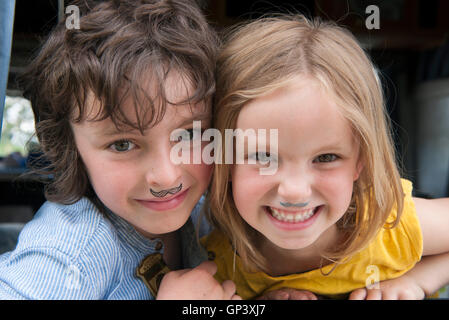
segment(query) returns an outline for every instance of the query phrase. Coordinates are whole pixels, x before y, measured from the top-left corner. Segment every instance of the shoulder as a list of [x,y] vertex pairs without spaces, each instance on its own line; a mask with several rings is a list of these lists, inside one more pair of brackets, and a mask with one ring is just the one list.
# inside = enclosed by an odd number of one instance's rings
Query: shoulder
[[414,197],[412,195],[413,186],[411,182],[403,179],[402,182],[404,193],[404,208],[398,225],[417,251],[416,255],[430,255],[443,253],[449,251],[449,198],[431,199],[426,199]]
[[421,228],[414,200],[412,196],[413,186],[412,182],[405,179],[401,179],[403,189],[404,193],[404,204],[402,213],[400,216],[398,227],[398,231],[402,232],[411,242],[411,243],[417,250],[416,254],[421,258],[422,252],[423,240]]
[[26,224],[19,237],[17,249],[29,246],[39,246],[54,247],[63,252],[73,256],[78,256],[85,247],[96,238],[105,239],[102,241],[110,241],[114,234],[114,228],[102,213],[97,209],[95,205],[86,198],[82,198],[74,204],[66,205],[49,202],[46,202],[39,210],[30,222]]
[[387,223],[384,227],[384,229],[390,230],[394,233],[401,235],[410,240],[416,249],[420,257],[422,253],[422,234],[418,217],[414,201],[412,195],[413,189],[413,185],[411,181],[405,179],[401,179],[401,182],[404,195],[403,202],[403,208],[401,213],[399,216],[399,220],[395,228],[390,228],[391,223],[395,221],[398,216],[398,214],[396,206],[392,208],[389,218],[387,219]]
[[0,277],[3,284],[0,289],[0,297],[3,290],[11,291],[18,297],[46,299],[76,298],[89,299],[100,299],[109,290],[120,271],[120,253],[113,227],[88,199],[82,199],[71,205],[64,205],[46,202],[37,213],[34,219],[25,226],[20,235],[16,249],[0,258]]
[[[393,228],[390,224],[386,224],[379,232],[377,236],[370,245],[372,253],[380,260],[384,261],[385,265],[397,270],[408,270],[414,266],[414,264],[420,260],[423,252],[423,239],[420,225],[414,204],[412,196],[413,185],[409,180],[401,179],[404,195],[404,206],[398,222]],[[393,222],[398,215],[396,207],[392,209],[388,222]]]
[[[403,209],[400,216],[400,221],[404,222],[410,218],[416,217],[416,211],[414,206],[413,197],[412,199],[413,186],[412,182],[406,179],[401,179],[401,184],[403,192]],[[398,207],[394,206],[391,211],[387,220],[386,226],[391,225],[396,219],[398,215],[397,208]]]

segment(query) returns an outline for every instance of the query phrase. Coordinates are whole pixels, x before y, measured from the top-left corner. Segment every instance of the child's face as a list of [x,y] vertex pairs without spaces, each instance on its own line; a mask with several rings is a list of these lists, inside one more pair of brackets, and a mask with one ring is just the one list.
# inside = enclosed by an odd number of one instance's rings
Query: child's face
[[[186,222],[193,208],[209,184],[212,166],[204,164],[173,164],[170,158],[170,149],[178,142],[170,141],[170,134],[177,128],[192,129],[193,120],[202,120],[202,129],[210,126],[210,115],[201,103],[192,107],[193,114],[189,105],[167,105],[165,116],[157,125],[145,131],[143,136],[136,130],[118,133],[111,119],[100,121],[85,121],[72,125],[77,147],[88,172],[91,183],[97,195],[109,209],[129,222],[141,233],[149,238],[177,230]],[[188,92],[176,75],[172,76],[167,86],[167,97],[169,101],[181,101]],[[122,106],[124,112],[129,119],[136,119],[132,102],[129,98]],[[95,115],[99,107],[99,103],[90,98],[91,106],[90,114]],[[169,193],[162,198],[163,191],[171,189],[173,194]],[[176,193],[176,188],[182,184],[182,189]]]
[[[269,156],[278,160],[278,169],[274,175],[260,175],[259,170],[262,164],[248,164],[245,156],[245,164],[235,165],[232,171],[232,188],[235,204],[243,219],[272,243],[281,248],[288,249],[303,249],[313,244],[323,246],[330,245],[335,239],[336,232],[335,224],[344,214],[350,204],[354,181],[358,179],[362,166],[359,160],[359,147],[348,122],[339,112],[337,107],[316,81],[310,78],[297,77],[289,86],[277,90],[263,97],[253,100],[242,109],[237,120],[237,129],[266,129],[267,134],[270,129],[278,129],[278,154]],[[270,151],[270,146],[266,145],[266,150]]]

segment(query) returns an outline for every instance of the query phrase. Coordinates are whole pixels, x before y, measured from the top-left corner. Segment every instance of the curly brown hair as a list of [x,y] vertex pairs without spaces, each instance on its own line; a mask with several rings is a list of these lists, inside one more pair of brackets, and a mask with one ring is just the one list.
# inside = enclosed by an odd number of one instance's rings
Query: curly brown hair
[[[89,111],[85,102],[89,93],[93,93],[101,103],[103,110],[93,118],[98,121],[110,118],[117,127],[130,126],[141,131],[158,123],[164,115],[167,101],[164,90],[164,83],[170,70],[174,70],[195,87],[193,92],[186,100],[177,103],[211,101],[215,90],[214,72],[218,38],[193,0],[114,0],[100,1],[85,0],[73,2],[80,8],[80,29],[67,29],[64,20],[60,22],[50,34],[36,58],[31,62],[21,80],[24,96],[31,101],[36,123],[36,133],[44,158],[49,164],[44,167],[46,175],[52,177],[45,190],[47,200],[67,204],[74,203],[84,196],[97,200],[90,184],[86,170],[76,147],[70,124],[83,121]],[[131,122],[122,112],[121,103],[128,97],[132,96],[138,123]],[[157,97],[151,97],[139,84],[144,77],[152,81],[158,88]],[[43,172],[36,166],[34,171]]]

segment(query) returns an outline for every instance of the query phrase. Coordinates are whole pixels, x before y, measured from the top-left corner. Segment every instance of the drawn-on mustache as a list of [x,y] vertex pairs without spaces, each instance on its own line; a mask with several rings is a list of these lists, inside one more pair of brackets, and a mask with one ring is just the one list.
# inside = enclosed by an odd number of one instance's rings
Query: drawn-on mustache
[[281,205],[285,207],[303,207],[307,206],[309,202],[303,203],[294,203],[296,204],[285,202],[280,202]]
[[182,188],[182,183],[177,187],[175,187],[167,190],[155,191],[154,190],[150,188],[150,191],[153,196],[161,198],[166,196],[168,194],[175,194],[179,192]]

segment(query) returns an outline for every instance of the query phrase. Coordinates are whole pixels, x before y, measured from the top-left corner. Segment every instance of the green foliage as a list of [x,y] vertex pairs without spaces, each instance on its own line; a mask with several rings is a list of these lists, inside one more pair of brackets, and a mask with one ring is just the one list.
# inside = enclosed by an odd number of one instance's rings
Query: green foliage
[[26,144],[30,141],[36,141],[36,138],[32,136],[35,134],[34,119],[31,107],[30,101],[20,97],[12,97],[6,96],[5,101],[5,108],[3,114],[3,124],[0,145],[0,156],[5,156],[13,152],[18,151],[23,155],[27,155]]

